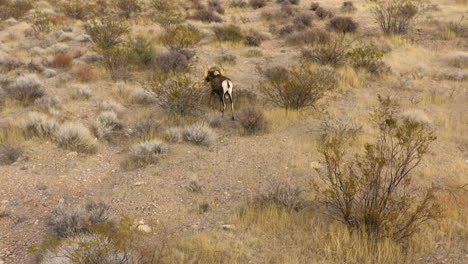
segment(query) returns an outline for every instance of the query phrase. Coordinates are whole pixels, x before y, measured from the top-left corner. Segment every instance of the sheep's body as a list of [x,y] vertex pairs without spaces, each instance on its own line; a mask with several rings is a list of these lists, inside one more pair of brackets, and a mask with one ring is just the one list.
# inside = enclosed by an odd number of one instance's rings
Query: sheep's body
[[222,70],[217,67],[213,67],[207,72],[205,80],[210,83],[212,91],[210,96],[216,95],[219,97],[221,104],[221,111],[224,118],[224,113],[226,106],[226,95],[229,99],[231,104],[231,108],[232,118],[234,121],[234,115],[233,94],[232,96],[233,90],[233,84],[231,80],[227,77],[222,75]]

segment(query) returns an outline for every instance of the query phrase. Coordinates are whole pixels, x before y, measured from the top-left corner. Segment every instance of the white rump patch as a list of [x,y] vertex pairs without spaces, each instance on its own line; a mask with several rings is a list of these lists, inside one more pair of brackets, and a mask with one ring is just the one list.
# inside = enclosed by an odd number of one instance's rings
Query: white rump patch
[[231,81],[230,80],[226,80],[222,82],[223,94],[223,95],[227,93],[230,93],[228,94],[232,95],[232,91],[233,85]]

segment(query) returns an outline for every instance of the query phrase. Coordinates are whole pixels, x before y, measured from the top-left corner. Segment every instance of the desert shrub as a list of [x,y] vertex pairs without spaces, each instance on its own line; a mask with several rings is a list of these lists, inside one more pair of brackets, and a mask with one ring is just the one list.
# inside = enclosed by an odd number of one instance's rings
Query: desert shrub
[[229,6],[232,8],[245,8],[249,5],[248,4],[245,0],[234,0],[230,2]]
[[177,127],[175,128],[168,128],[170,129],[166,130],[165,135],[166,140],[173,143],[179,143],[183,142],[184,139],[183,134],[183,128]]
[[17,19],[21,17],[33,8],[32,1],[28,0],[5,0],[1,2],[0,17],[1,20],[7,19],[11,17]]
[[466,37],[468,36],[468,32],[467,25],[465,22],[465,17],[463,17],[458,21],[452,21],[447,24],[446,24],[445,28],[449,31],[454,33],[453,34],[458,37]]
[[4,71],[10,71],[18,67],[22,64],[20,60],[13,56],[12,56],[5,52],[0,50],[0,66],[3,72]]
[[175,51],[177,50],[169,50],[168,52],[157,55],[154,60],[153,66],[156,70],[161,72],[166,73],[173,71],[181,71],[183,72],[189,69],[189,59],[186,54],[184,54],[181,50]]
[[202,109],[205,92],[204,86],[199,82],[195,81],[188,75],[178,74],[174,77],[165,78],[162,80],[157,72],[150,84],[152,90],[155,94],[157,98],[156,103],[162,108],[172,114],[173,113],[184,116],[189,115],[198,115]]
[[156,50],[152,42],[143,36],[137,36],[136,38],[132,39],[127,42],[127,53],[130,61],[136,64],[145,65],[150,65],[154,59],[156,55]]
[[235,65],[237,62],[237,56],[236,56],[232,54],[226,54],[224,55],[218,56],[216,59],[217,64],[222,65],[226,64]]
[[129,26],[122,21],[115,18],[108,18],[101,20],[94,19],[87,22],[84,26],[85,31],[91,38],[98,48],[105,50],[115,46],[123,42],[122,36],[129,32]]
[[298,109],[306,107],[314,107],[317,101],[323,97],[325,93],[335,88],[336,80],[336,72],[324,67],[312,70],[306,64],[289,69],[280,67],[271,68],[263,72],[266,79],[260,83],[259,88],[261,92],[269,102],[276,106],[282,107],[286,109]]
[[343,140],[350,140],[357,137],[362,130],[362,126],[358,125],[354,120],[348,117],[337,117],[329,116],[324,118],[321,123],[319,128],[320,134],[331,136],[339,138]]
[[297,32],[288,36],[286,40],[287,43],[291,45],[305,45],[324,44],[328,42],[331,38],[329,33],[323,30],[317,29],[311,29],[305,31]]
[[352,1],[345,1],[342,6],[341,9],[342,12],[355,12],[357,10]]
[[25,123],[24,127],[26,134],[30,136],[36,136],[44,138],[49,137],[53,137],[58,130],[59,126],[56,120],[44,114],[33,112],[31,113],[30,112],[28,118]]
[[63,68],[71,65],[73,58],[68,54],[57,54],[54,58],[52,62],[52,66],[56,68]]
[[101,64],[103,65],[107,72],[113,80],[127,80],[131,78],[132,74],[130,70],[130,60],[127,48],[117,47],[113,47],[115,48],[110,48],[103,51],[102,55]]
[[92,2],[84,2],[80,0],[69,0],[67,1],[62,1],[60,6],[64,13],[68,16],[72,18],[81,20],[93,14],[94,9],[91,3]]
[[468,68],[468,53],[466,52],[457,52],[450,58],[449,63],[450,65],[455,67],[462,68]]
[[58,238],[66,238],[75,236],[81,234],[89,234],[93,233],[93,229],[96,225],[113,224],[109,214],[109,206],[101,202],[97,203],[89,200],[88,202],[75,208],[66,208],[62,206],[53,210],[51,215],[46,220],[46,224],[50,232]]
[[132,91],[131,95],[133,99],[136,103],[145,104],[151,104],[155,103],[156,99],[156,95],[155,93],[151,91],[140,87]]
[[255,197],[251,203],[255,208],[265,208],[273,206],[286,209],[292,211],[300,211],[306,208],[310,204],[302,195],[303,192],[301,188],[284,183],[277,183],[271,185],[269,189],[265,192]]
[[316,2],[312,2],[310,8],[310,10],[315,11],[320,7],[320,4]]
[[223,19],[212,10],[208,9],[200,9],[202,10],[197,10],[191,17],[192,19],[210,23],[214,22],[219,23],[223,22]]
[[160,155],[168,152],[169,148],[167,144],[157,141],[147,141],[135,144],[131,148],[129,154],[127,158],[126,165],[127,168],[133,168],[142,167],[151,164],[156,164],[159,160]]
[[51,27],[50,24],[50,18],[48,15],[44,14],[39,11],[35,11],[37,12],[34,12],[31,18],[32,29],[37,33],[48,32],[50,32]]
[[89,82],[95,79],[95,77],[96,77],[92,66],[88,64],[83,64],[79,66],[73,71],[73,72],[76,79],[81,82]]
[[390,0],[388,1],[379,1],[375,7],[373,7],[372,11],[374,18],[375,18],[384,34],[404,34],[408,29],[412,21],[418,13],[418,7],[415,0]]
[[276,0],[276,3],[284,4],[286,5],[290,4],[295,5],[299,5],[300,1],[301,0]]
[[316,46],[311,50],[304,50],[302,56],[304,60],[308,60],[319,63],[323,65],[327,65],[336,66],[343,64],[345,62],[347,54],[351,47],[351,44],[345,36],[333,38],[329,41],[322,44]]
[[159,24],[161,27],[166,28],[173,26],[178,25],[185,21],[186,18],[182,12],[180,11],[179,6],[176,2],[172,1],[162,0],[150,0],[150,6],[154,11],[151,15],[151,19],[155,22]]
[[117,2],[115,4],[118,9],[119,9],[122,16],[128,19],[129,18],[133,15],[137,14],[142,11],[142,7],[139,1],[137,0],[117,0]]
[[250,7],[251,7],[255,9],[261,8],[266,6],[267,4],[267,0],[249,0],[249,3]]
[[99,107],[101,111],[112,111],[118,113],[120,113],[124,111],[125,109],[125,107],[121,104],[113,100],[106,100],[101,103]]
[[365,46],[363,47],[356,48],[347,53],[346,57],[347,56],[351,64],[356,68],[363,68],[373,73],[378,73],[382,69],[384,64],[382,60],[383,53],[378,51],[371,47]]
[[391,238],[398,242],[404,242],[420,229],[424,223],[441,215],[431,188],[424,191],[416,191],[411,185],[414,170],[428,151],[430,144],[436,139],[433,129],[427,119],[399,113],[397,104],[391,99],[379,97],[380,106],[372,113],[372,119],[379,132],[374,142],[366,144],[362,155],[347,154],[351,151],[347,148],[352,138],[344,138],[335,133],[325,133],[321,135],[319,151],[323,156],[325,163],[325,168],[320,174],[326,185],[325,190],[319,190],[321,199],[330,215],[335,219],[348,225],[349,229],[361,231],[369,236],[374,242],[384,238]]
[[6,97],[7,96],[6,93],[3,88],[0,87],[0,113],[1,111],[5,105]]
[[295,29],[294,25],[285,25],[283,26],[279,29],[277,33],[280,35],[278,36],[285,36],[291,34],[295,31]]
[[263,55],[264,55],[262,50],[260,49],[249,49],[245,54],[245,56],[250,58],[257,57],[263,57]]
[[73,151],[84,153],[95,153],[97,150],[97,143],[95,138],[91,134],[89,130],[81,124],[77,123],[70,123],[72,122],[61,125],[56,135],[56,140],[60,147]]
[[244,43],[249,46],[256,46],[256,47],[260,46],[262,42],[266,39],[264,35],[257,31],[253,30],[251,30],[245,35],[244,39]]
[[191,48],[200,42],[202,38],[202,33],[195,26],[189,25],[177,25],[177,26],[166,28],[165,32],[159,37],[160,42],[165,46],[169,48],[178,50],[182,49]]
[[183,139],[188,142],[198,145],[202,145],[206,146],[211,144],[214,140],[215,136],[215,134],[210,127],[205,125],[199,124],[195,125],[193,125],[184,127],[182,133]]
[[220,14],[224,14],[225,12],[224,8],[223,8],[221,3],[220,0],[208,0],[208,2],[207,3],[209,8],[214,10],[218,13]]
[[315,10],[315,14],[316,14],[318,18],[323,19],[321,20],[328,18],[332,18],[334,16],[333,12],[327,9],[320,7],[319,7]]
[[11,84],[5,89],[7,94],[13,98],[20,101],[25,104],[31,103],[36,99],[44,96],[44,92],[42,88],[42,83],[39,79],[35,74],[28,74],[18,78],[15,82]]
[[92,92],[88,85],[78,84],[74,84],[76,85],[73,85],[69,88],[72,90],[71,97],[74,99],[88,99],[92,97]]
[[222,41],[239,42],[243,40],[244,38],[240,27],[236,25],[230,24],[232,25],[221,26],[217,26],[213,28],[213,31],[218,41]]
[[97,138],[107,138],[117,131],[121,130],[123,127],[122,121],[119,120],[115,112],[111,111],[102,111],[98,116],[95,121],[93,125],[93,129],[94,133]]
[[163,130],[163,124],[158,120],[150,118],[149,118],[137,122],[134,126],[132,133],[132,136],[145,139],[150,139],[154,136],[153,135]]
[[[0,143],[0,165],[10,165],[14,163],[20,159],[23,155],[23,151],[20,147],[15,145],[2,143],[1,145]],[[2,217],[1,207],[0,209],[0,217]]]
[[55,109],[61,109],[62,100],[59,97],[55,96],[51,97],[47,96],[43,96],[43,97],[36,99],[34,102],[35,105],[39,106],[39,108],[47,110],[52,108]]
[[307,13],[302,13],[298,15],[293,19],[293,24],[296,29],[298,30],[302,30],[311,26],[313,17],[311,14]]
[[262,133],[268,131],[269,123],[264,114],[262,110],[253,107],[249,107],[241,110],[238,115],[237,119],[238,119],[243,129],[245,135],[252,135]]
[[353,20],[352,18],[348,17],[336,17],[332,19],[331,19],[328,25],[327,26],[334,31],[346,34],[347,33],[351,33],[356,31],[358,27],[358,23]]

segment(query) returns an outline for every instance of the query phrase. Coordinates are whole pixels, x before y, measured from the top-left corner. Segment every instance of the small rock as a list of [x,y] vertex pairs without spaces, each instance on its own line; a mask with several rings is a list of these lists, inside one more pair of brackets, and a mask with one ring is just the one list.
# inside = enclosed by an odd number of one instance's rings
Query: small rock
[[148,225],[139,225],[137,229],[142,232],[149,233],[152,231],[151,227]]
[[13,18],[10,18],[6,20],[7,23],[12,26],[18,24],[18,21],[17,20]]
[[43,73],[45,77],[50,78],[54,77],[58,74],[57,73],[55,70],[51,69],[46,69]]
[[145,183],[143,182],[136,182],[135,181],[134,186],[141,186]]
[[224,224],[226,225],[221,225],[221,227],[222,229],[227,231],[231,231],[236,229],[235,226],[236,225],[230,224]]

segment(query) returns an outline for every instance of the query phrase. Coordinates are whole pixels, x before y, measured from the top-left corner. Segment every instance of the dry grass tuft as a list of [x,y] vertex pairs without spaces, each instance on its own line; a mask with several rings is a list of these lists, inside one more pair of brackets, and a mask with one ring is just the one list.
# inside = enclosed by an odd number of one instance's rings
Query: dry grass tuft
[[25,130],[27,135],[32,136],[37,136],[43,138],[50,138],[54,136],[57,131],[59,127],[57,121],[44,114],[39,113],[35,112],[30,113],[28,118],[24,125]]
[[70,123],[72,122],[61,125],[56,135],[56,139],[60,147],[73,151],[91,154],[97,152],[97,142],[88,129],[81,124],[77,123]]
[[147,141],[135,144],[131,148],[124,166],[128,169],[132,169],[146,166],[150,164],[156,164],[159,160],[160,155],[168,152],[169,148],[167,144],[158,141],[152,140],[154,141]]
[[237,117],[243,129],[244,134],[249,135],[254,135],[264,133],[269,129],[269,123],[265,116],[264,112],[262,110],[251,107],[241,109]]
[[[0,165],[10,165],[14,163],[20,159],[23,155],[23,151],[21,147],[15,145],[7,144],[0,144]],[[0,211],[0,218],[2,214]]]
[[20,101],[25,104],[31,103],[38,98],[44,96],[44,92],[42,88],[42,83],[39,79],[35,74],[29,74],[18,78],[13,84],[9,85],[6,89],[7,94],[13,98]]

